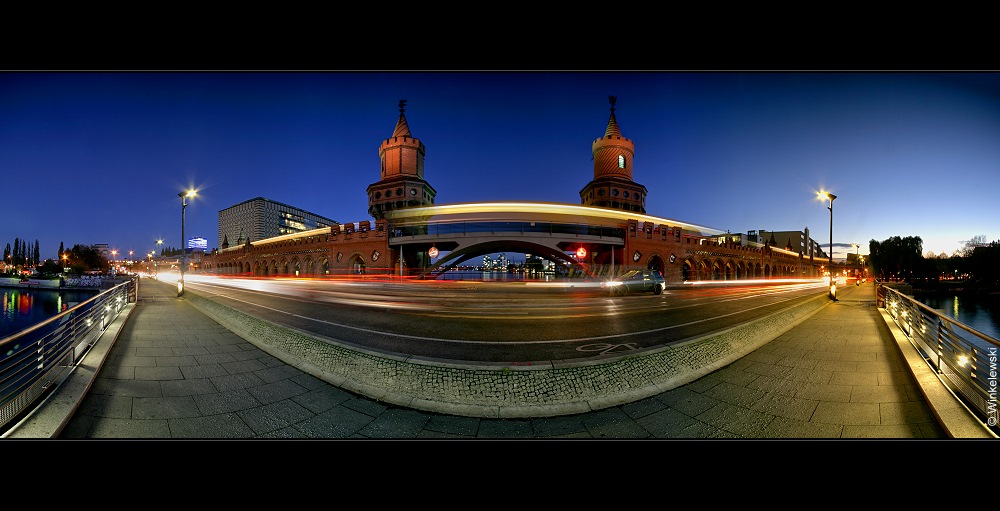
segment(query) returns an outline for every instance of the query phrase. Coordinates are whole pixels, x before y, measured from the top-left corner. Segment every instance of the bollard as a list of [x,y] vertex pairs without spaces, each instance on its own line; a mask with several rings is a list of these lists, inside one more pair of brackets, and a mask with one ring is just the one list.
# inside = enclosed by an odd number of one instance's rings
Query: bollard
[[837,288],[836,283],[831,283],[830,287],[829,296],[831,300],[836,301],[837,301]]

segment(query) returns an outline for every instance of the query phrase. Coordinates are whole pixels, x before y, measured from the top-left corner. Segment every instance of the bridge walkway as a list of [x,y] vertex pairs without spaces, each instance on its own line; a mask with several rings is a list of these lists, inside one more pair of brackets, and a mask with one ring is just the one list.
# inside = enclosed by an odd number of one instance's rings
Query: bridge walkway
[[61,384],[41,408],[12,431],[7,438],[100,439],[683,439],[988,438],[970,417],[962,418],[953,400],[935,387],[921,358],[911,356],[875,306],[873,284],[843,288],[838,297],[789,330],[735,362],[691,382],[638,401],[589,412],[545,418],[478,418],[427,412],[397,406],[349,392],[277,359],[203,314],[167,283],[142,279],[136,304],[122,325],[109,329],[111,339],[101,339],[67,383]]

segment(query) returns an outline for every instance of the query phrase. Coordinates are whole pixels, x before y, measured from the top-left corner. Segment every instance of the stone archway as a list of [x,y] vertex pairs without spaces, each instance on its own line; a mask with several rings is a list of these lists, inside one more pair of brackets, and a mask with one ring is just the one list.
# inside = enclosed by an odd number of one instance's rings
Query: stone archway
[[367,264],[364,258],[358,253],[354,253],[348,260],[348,265],[350,269],[350,273],[357,275],[365,274],[367,268]]
[[657,254],[653,254],[647,261],[647,269],[659,271],[661,275],[665,275],[665,263],[662,257]]

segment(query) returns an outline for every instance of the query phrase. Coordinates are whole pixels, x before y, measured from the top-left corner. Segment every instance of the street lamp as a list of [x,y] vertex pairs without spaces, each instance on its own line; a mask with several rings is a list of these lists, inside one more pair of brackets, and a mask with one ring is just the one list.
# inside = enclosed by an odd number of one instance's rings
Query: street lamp
[[112,275],[116,274],[115,273],[114,268],[114,263],[116,258],[117,252],[117,250],[112,250],[111,253],[113,257],[112,258],[111,266],[110,270]]
[[830,296],[832,299],[836,300],[836,292],[835,285],[833,281],[832,240],[833,228],[833,201],[838,197],[832,193],[820,191],[816,194],[819,199],[829,199],[830,223],[830,244],[829,263],[831,280],[830,285],[831,285]]
[[[158,273],[157,269],[158,265],[158,260],[156,259],[158,256],[154,251],[153,255],[154,259],[153,260],[153,265],[154,271],[153,273],[154,279],[156,278]],[[156,241],[157,249],[160,253],[159,255],[162,255],[162,250],[159,246],[163,244],[163,239],[159,239]]]
[[186,199],[189,197],[193,198],[196,194],[195,190],[189,190],[178,194],[181,199],[182,205],[181,243],[182,247],[182,256],[180,264],[180,279],[178,282],[178,297],[183,296],[184,290],[184,274],[186,263],[186,249],[184,246],[185,232],[184,234],[185,220],[185,212],[187,204]]

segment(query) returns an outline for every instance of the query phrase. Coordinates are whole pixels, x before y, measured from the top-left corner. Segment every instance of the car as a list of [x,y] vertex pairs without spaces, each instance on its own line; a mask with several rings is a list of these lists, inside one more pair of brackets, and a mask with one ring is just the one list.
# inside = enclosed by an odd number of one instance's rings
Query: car
[[631,292],[646,292],[650,291],[657,295],[662,293],[665,288],[665,281],[663,275],[657,270],[645,269],[647,270],[630,270],[617,277],[602,284],[612,295],[623,296]]

